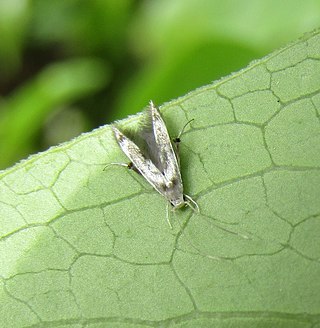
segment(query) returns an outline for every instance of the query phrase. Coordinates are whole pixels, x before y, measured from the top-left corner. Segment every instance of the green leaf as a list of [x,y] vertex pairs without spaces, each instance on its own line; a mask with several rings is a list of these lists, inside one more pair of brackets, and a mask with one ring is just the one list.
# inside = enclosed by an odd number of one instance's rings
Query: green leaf
[[[314,327],[319,325],[320,300],[319,296],[320,284],[320,123],[320,35],[317,31],[226,78],[197,90],[164,106],[160,109],[173,137],[188,119],[195,118],[183,137],[181,148],[181,169],[186,193],[197,199],[201,213],[194,213],[188,208],[171,213],[172,231],[166,222],[166,200],[156,192],[137,174],[119,167],[102,168],[108,163],[127,161],[113,138],[109,125],[32,157],[1,173],[0,188],[0,273],[2,289],[0,296],[0,315],[3,327],[290,327]],[[126,119],[123,124],[137,126],[140,116]]]

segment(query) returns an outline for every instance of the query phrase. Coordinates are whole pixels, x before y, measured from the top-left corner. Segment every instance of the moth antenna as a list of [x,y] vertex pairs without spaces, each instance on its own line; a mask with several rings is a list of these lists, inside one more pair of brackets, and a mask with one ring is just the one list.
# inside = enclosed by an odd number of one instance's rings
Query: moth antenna
[[[221,260],[224,258],[217,256],[211,256],[213,255],[203,253],[199,248],[195,246],[193,242],[188,238],[186,236],[186,239],[188,243],[200,256],[214,260]],[[181,223],[178,217],[177,220],[181,230],[180,229],[181,233],[184,229],[184,227]],[[195,204],[196,204],[196,202],[192,200]],[[185,196],[187,196],[186,194]],[[191,197],[190,198],[191,200]]]
[[190,196],[185,194],[184,196],[187,200],[186,204],[190,207],[195,211],[196,210],[199,214],[200,212],[200,210],[198,205],[196,201],[193,200]]

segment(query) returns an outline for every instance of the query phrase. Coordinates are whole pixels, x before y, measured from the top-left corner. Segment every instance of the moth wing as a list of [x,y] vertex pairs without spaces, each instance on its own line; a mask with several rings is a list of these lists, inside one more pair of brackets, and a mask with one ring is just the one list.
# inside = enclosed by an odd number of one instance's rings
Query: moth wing
[[146,159],[146,158],[142,153],[137,145],[122,133],[120,130],[113,126],[112,128],[117,141],[120,147],[127,157],[128,157],[135,167],[148,182],[161,194],[165,195],[166,185],[166,180],[162,173],[159,170],[150,159]]
[[168,181],[173,181],[178,179],[177,183],[182,185],[180,170],[176,155],[171,142],[166,126],[160,114],[151,101],[150,103],[150,107],[152,118],[153,131],[156,145],[157,143],[159,160],[163,169],[163,172]]

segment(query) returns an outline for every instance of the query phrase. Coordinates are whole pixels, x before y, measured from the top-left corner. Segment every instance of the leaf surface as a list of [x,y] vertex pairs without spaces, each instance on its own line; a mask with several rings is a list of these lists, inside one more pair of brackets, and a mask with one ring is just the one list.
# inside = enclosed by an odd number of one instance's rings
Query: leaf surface
[[[166,223],[166,200],[158,194],[137,174],[119,167],[102,168],[108,163],[126,161],[113,137],[109,126],[105,126],[45,152],[36,155],[3,172],[0,181],[0,284],[0,317],[4,327],[234,327],[314,327],[320,324],[320,262],[320,121],[320,35],[316,31],[240,71],[211,85],[206,86],[163,106],[161,110],[171,135],[176,136],[186,120],[195,119],[182,137],[181,152],[181,168],[185,192],[196,199],[200,207],[200,215],[188,208],[172,213],[173,231]],[[126,119],[122,124],[137,126],[140,116]]]

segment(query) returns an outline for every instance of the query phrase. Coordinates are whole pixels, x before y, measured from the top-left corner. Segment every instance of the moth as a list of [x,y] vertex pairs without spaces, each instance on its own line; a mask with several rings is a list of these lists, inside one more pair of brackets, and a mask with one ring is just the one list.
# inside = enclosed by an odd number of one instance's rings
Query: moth
[[178,154],[178,148],[180,141],[180,137],[186,127],[191,121],[188,122],[177,137],[171,141],[167,128],[159,112],[151,100],[150,105],[146,113],[148,122],[140,131],[137,139],[144,142],[145,147],[139,147],[131,138],[127,136],[114,125],[112,128],[115,138],[121,149],[130,160],[130,164],[118,163],[109,163],[112,164],[125,166],[136,171],[144,177],[148,183],[168,201],[167,206],[167,221],[170,227],[172,228],[169,218],[169,205],[170,203],[174,210],[187,206],[195,210],[199,211],[199,206],[192,198],[183,192],[183,184],[180,169],[180,162]]

